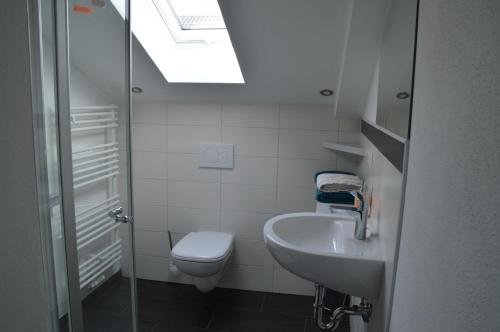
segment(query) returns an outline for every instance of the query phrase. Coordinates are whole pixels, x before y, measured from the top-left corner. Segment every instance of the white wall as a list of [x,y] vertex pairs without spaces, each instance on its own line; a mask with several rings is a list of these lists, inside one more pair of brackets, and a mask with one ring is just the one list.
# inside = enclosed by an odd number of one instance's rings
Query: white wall
[[2,50],[0,54],[0,92],[2,102],[0,128],[0,151],[1,155],[0,170],[0,210],[1,214],[0,249],[0,331],[49,331],[49,306],[43,268],[41,237],[38,214],[34,152],[33,119],[31,100],[28,31],[28,19],[25,1],[0,1],[0,39]]
[[[299,211],[311,211],[315,209],[313,177],[316,171],[336,169],[356,170],[358,160],[345,155],[333,153],[321,147],[322,141],[359,141],[359,121],[334,119],[330,108],[306,105],[250,104],[143,103],[134,104],[133,131],[133,155],[134,167],[137,269],[138,278],[190,282],[184,278],[180,280],[168,276],[169,247],[166,230],[170,228],[176,241],[190,231],[213,230],[233,233],[236,238],[233,264],[220,284],[225,287],[312,295],[312,284],[294,276],[278,266],[268,252],[263,241],[262,228],[268,219],[277,214]],[[198,151],[200,142],[222,142],[235,144],[235,170],[199,169],[198,164]]]
[[[369,221],[369,227],[381,240],[385,265],[385,276],[379,298],[374,304],[373,315],[368,325],[364,324],[360,317],[351,317],[351,331],[360,331],[381,332],[386,330],[390,312],[394,273],[400,217],[400,211],[403,189],[403,175],[367,138],[362,135],[361,144],[367,151],[367,156],[360,165],[359,174],[364,177],[367,184],[373,191],[373,198],[371,214]],[[373,74],[371,87],[368,96],[363,119],[373,124],[376,118],[379,68],[377,63]]]
[[421,0],[412,125],[412,141],[410,149],[407,189],[391,327],[391,331],[399,332],[428,331],[500,331],[500,240],[500,189],[500,130],[500,2],[496,0],[471,1],[459,0]]

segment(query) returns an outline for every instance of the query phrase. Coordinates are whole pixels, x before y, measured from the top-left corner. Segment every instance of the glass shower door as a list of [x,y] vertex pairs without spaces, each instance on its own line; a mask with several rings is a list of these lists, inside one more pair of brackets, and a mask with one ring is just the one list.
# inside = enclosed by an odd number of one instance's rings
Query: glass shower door
[[68,310],[72,331],[136,331],[135,274],[133,248],[133,229],[130,157],[130,42],[128,11],[129,7],[128,0],[70,0],[56,2],[58,107],[59,115],[59,140],[63,213],[69,300]]

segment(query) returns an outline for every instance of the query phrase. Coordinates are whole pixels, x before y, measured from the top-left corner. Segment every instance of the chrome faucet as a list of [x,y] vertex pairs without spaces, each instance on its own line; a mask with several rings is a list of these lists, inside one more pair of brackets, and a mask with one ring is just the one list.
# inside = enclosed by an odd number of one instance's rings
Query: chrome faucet
[[352,216],[355,222],[354,237],[359,240],[366,240],[367,228],[367,217],[369,209],[369,199],[365,200],[361,192],[351,192],[351,194],[359,199],[359,206],[355,209],[348,207],[332,205],[331,204],[329,208],[331,213],[337,213]]

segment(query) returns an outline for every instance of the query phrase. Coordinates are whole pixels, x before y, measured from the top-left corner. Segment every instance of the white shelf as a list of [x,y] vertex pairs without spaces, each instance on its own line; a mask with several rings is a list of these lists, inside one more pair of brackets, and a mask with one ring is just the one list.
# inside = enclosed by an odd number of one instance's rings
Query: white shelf
[[366,154],[365,150],[358,146],[342,143],[324,142],[323,145],[324,148],[336,151],[339,151],[359,156],[365,156]]

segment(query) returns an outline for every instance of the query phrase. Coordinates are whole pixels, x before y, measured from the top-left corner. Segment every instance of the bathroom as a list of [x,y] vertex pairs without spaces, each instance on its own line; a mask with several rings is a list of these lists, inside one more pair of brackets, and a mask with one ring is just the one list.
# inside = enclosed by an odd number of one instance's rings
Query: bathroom
[[1,74],[2,94],[0,204],[3,217],[0,235],[0,331],[137,331],[154,332],[339,331],[343,332],[500,331],[500,277],[500,205],[500,133],[500,3],[495,0],[252,0],[4,0],[0,5]]

